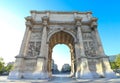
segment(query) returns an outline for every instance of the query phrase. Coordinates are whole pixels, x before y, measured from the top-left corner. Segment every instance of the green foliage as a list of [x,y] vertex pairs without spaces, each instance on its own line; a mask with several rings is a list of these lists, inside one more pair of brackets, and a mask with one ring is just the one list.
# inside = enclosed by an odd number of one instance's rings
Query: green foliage
[[4,69],[4,65],[3,58],[0,57],[0,74],[2,74]]
[[115,61],[117,67],[120,68],[120,54],[118,54]]
[[2,74],[6,72],[7,73],[9,73],[13,68],[13,63],[9,64],[6,66],[5,65],[2,57],[0,57],[0,74]]
[[13,64],[8,64],[5,68],[6,73],[7,72],[11,72],[9,71],[13,70]]
[[117,69],[118,68],[116,64],[116,62],[110,62],[111,68],[113,69]]

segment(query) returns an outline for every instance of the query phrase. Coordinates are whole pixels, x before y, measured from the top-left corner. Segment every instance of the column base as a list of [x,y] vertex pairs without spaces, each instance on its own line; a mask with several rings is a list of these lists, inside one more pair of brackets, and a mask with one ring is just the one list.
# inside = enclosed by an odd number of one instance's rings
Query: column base
[[11,71],[9,74],[8,79],[21,79],[23,77],[23,73],[19,71]]

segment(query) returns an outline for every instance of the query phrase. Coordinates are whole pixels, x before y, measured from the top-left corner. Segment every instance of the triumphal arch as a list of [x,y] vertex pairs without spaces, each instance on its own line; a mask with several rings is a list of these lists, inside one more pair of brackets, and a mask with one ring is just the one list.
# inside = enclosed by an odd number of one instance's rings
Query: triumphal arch
[[93,17],[91,12],[63,12],[43,11],[31,11],[31,16],[29,16],[25,18],[26,22],[26,28],[25,33],[20,50],[19,55],[16,56],[16,58],[15,67],[13,71],[11,71],[8,78],[15,78],[13,79],[22,78],[41,79],[43,79],[48,78],[52,76],[51,70],[52,52],[53,47],[57,44],[65,44],[70,48],[71,58],[71,76],[75,76],[77,78],[94,78],[107,77],[105,78],[111,77],[115,77],[115,75],[111,69],[108,58],[105,54],[100,39],[97,28],[97,18]]

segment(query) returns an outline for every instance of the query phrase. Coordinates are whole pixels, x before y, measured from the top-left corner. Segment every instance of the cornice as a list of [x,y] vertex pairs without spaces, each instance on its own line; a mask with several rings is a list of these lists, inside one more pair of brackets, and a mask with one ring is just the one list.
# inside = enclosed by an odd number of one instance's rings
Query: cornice
[[44,14],[48,13],[53,14],[75,14],[73,13],[80,14],[92,14],[92,12],[90,11],[85,12],[75,11],[66,11],[68,12],[64,11],[43,11],[31,10],[30,13],[32,14],[33,13],[40,14]]

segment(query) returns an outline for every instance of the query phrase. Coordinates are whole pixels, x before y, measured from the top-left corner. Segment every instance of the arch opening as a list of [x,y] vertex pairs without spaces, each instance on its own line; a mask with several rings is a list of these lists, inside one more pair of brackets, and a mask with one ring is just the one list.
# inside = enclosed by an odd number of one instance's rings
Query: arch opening
[[[74,64],[75,58],[75,53],[74,44],[74,40],[73,36],[66,32],[62,31],[55,33],[50,37],[49,42],[49,49],[48,53],[49,51],[48,55],[49,53],[48,58],[48,62],[47,67],[48,65],[48,70],[49,76],[52,76],[52,55],[54,47],[60,44],[62,44],[68,46],[69,50],[70,56],[69,56],[71,60],[70,59],[71,63],[71,71],[70,75],[73,76],[74,76],[75,70],[75,62]],[[61,50],[60,48],[59,50]],[[64,58],[63,56],[62,58]]]
[[70,48],[65,44],[58,44],[53,47],[52,58],[52,68],[51,66],[52,70],[52,74],[64,73],[69,74],[71,71],[71,57]]

